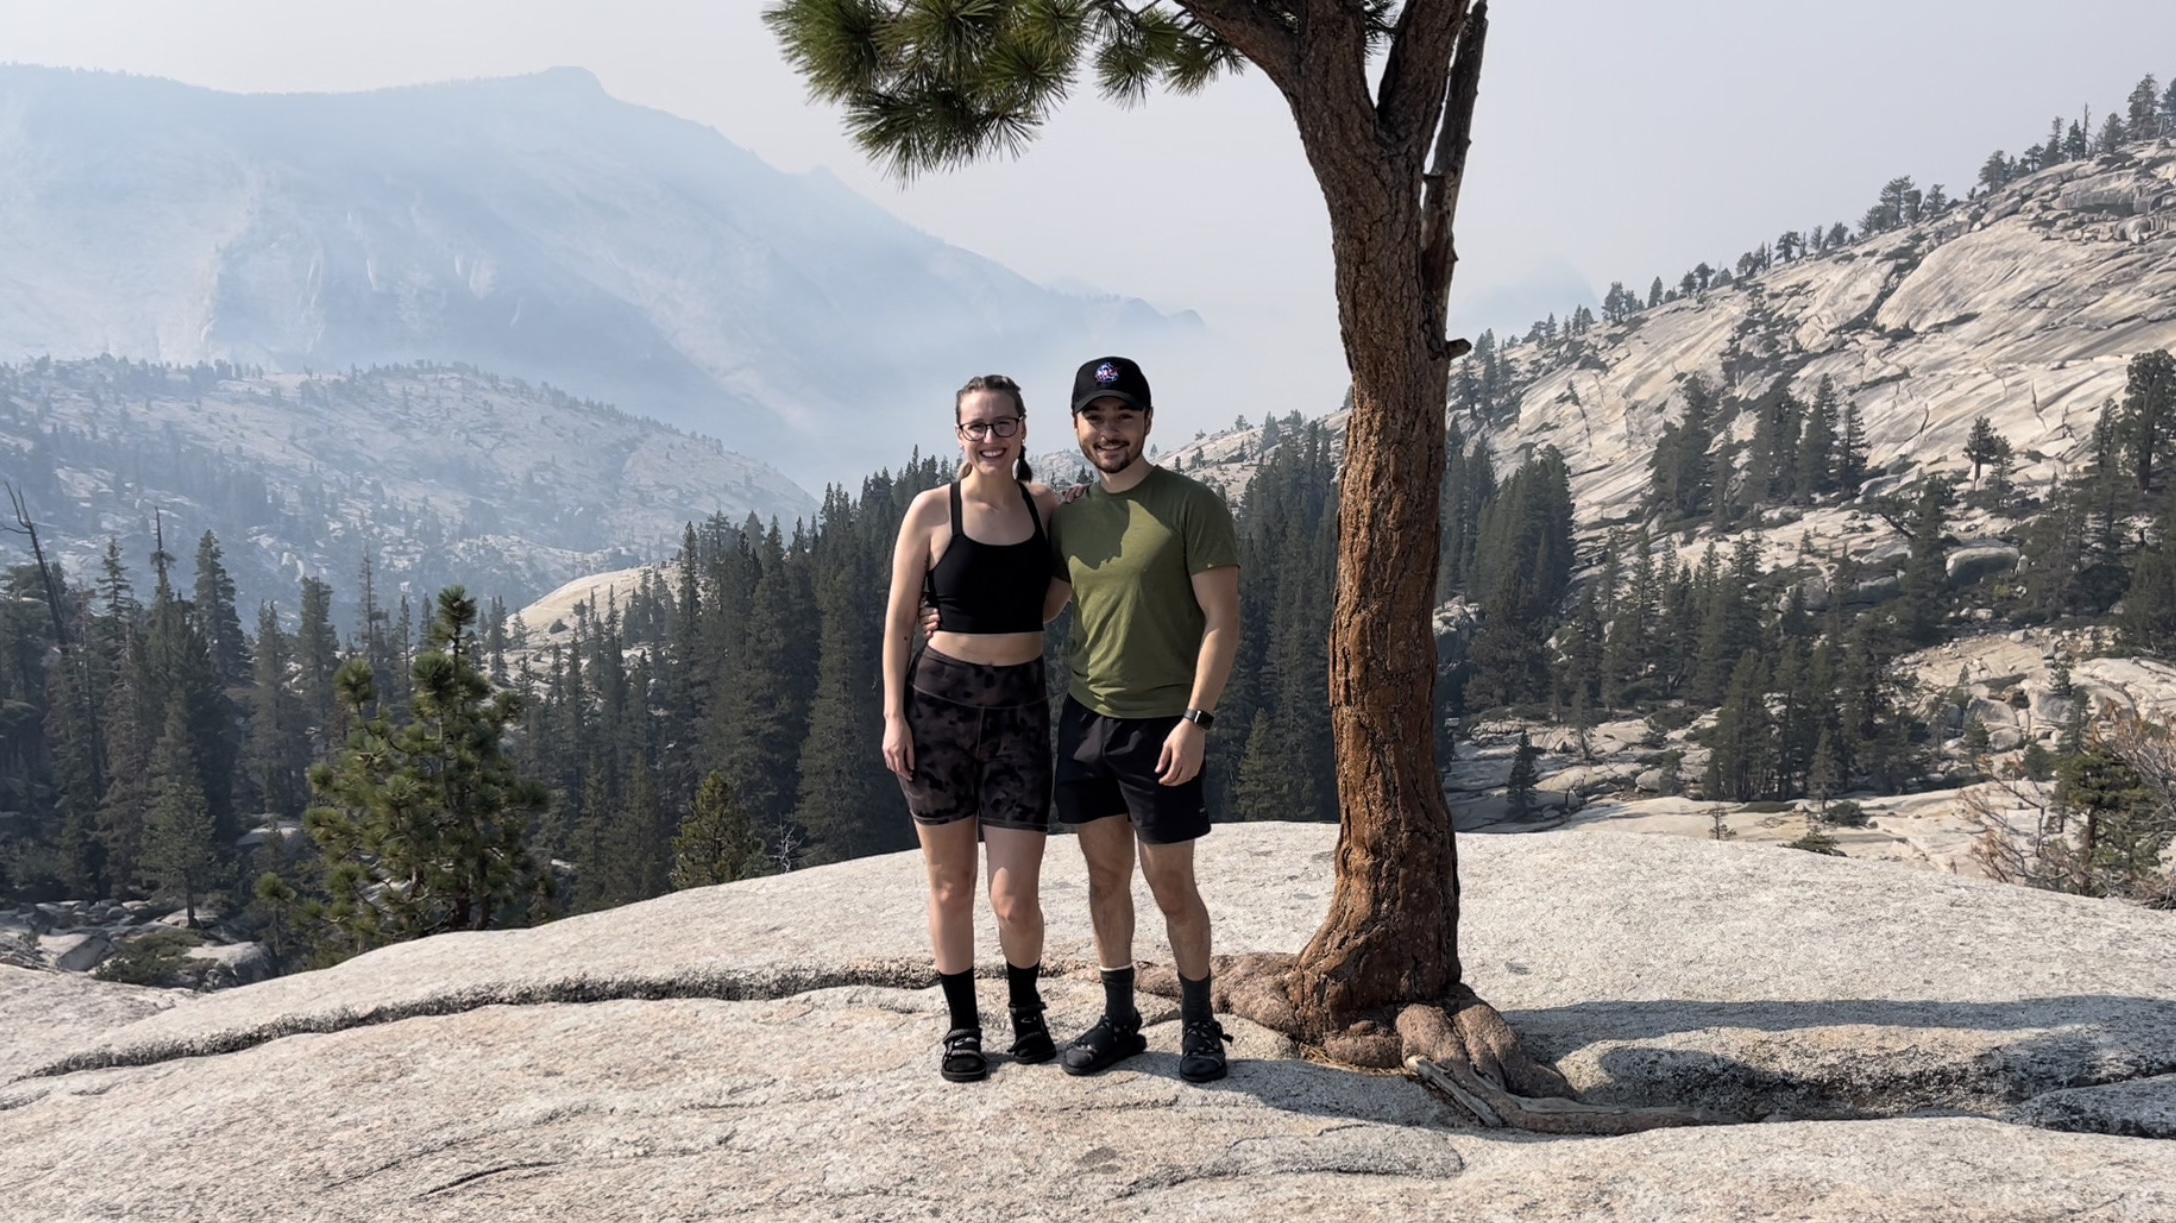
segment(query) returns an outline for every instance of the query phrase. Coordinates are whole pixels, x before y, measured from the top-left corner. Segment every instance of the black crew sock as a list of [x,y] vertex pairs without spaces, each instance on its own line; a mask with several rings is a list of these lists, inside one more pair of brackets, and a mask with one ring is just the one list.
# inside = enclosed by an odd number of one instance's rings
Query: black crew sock
[[1120,969],[1101,969],[1102,984],[1106,995],[1105,1016],[1121,1027],[1139,1027],[1141,1017],[1135,1004],[1135,969],[1130,966]]
[[1024,967],[1013,965],[1007,961],[1007,977],[1010,1007],[1014,1010],[1040,1009],[1043,1005],[1038,986],[1040,964]]
[[1213,1011],[1211,999],[1211,977],[1207,976],[1199,980],[1191,980],[1179,975],[1182,994],[1181,1005],[1182,1024],[1189,1024],[1213,1020]]
[[939,972],[939,981],[950,1011],[950,1022],[953,1029],[979,1029],[981,1025],[972,969],[949,974]]

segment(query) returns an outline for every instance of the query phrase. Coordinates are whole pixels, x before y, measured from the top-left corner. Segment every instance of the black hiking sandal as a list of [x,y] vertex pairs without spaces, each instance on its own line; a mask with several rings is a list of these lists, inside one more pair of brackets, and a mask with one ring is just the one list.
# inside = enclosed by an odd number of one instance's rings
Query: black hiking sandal
[[1226,1054],[1223,1045],[1232,1039],[1214,1019],[1187,1023],[1182,1030],[1182,1052],[1179,1071],[1181,1078],[1193,1083],[1206,1083],[1224,1078],[1228,1070]]
[[988,1061],[981,1048],[982,1033],[980,1028],[962,1028],[949,1031],[943,1039],[943,1052],[940,1062],[940,1073],[947,1082],[972,1082],[986,1079],[988,1072]]
[[1028,1064],[1038,1064],[1049,1061],[1056,1056],[1056,1048],[1044,1017],[1044,1007],[1039,1005],[1031,1008],[1010,1008],[1010,1014],[1014,1038],[1009,1051],[1015,1060]]
[[1121,1027],[1106,1014],[1090,1029],[1074,1040],[1066,1049],[1061,1059],[1061,1068],[1070,1075],[1089,1075],[1098,1073],[1125,1059],[1146,1051],[1146,1041],[1139,1029],[1140,1021],[1137,1016],[1128,1025]]

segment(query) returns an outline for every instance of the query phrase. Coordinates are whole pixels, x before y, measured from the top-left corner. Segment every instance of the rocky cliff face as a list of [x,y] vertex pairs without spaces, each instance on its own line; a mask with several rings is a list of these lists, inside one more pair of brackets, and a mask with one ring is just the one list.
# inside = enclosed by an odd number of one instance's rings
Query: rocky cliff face
[[1870,492],[1939,472],[1970,472],[1963,445],[1975,417],[1985,415],[2020,456],[2015,478],[2024,486],[2044,486],[2073,466],[2105,401],[2122,395],[2127,362],[2137,353],[2176,346],[2176,141],[2134,144],[2119,154],[2051,168],[1933,218],[1597,328],[1579,361],[1557,365],[1527,349],[1528,386],[1514,421],[1483,429],[1503,469],[1542,445],[1555,445],[1569,460],[1578,517],[1583,524],[1625,521],[1637,515],[1648,481],[1648,459],[1664,424],[1682,411],[1675,389],[1691,373],[1746,401],[1780,385],[1807,399],[1824,375],[1858,407],[1866,425],[1870,467],[1893,476]]

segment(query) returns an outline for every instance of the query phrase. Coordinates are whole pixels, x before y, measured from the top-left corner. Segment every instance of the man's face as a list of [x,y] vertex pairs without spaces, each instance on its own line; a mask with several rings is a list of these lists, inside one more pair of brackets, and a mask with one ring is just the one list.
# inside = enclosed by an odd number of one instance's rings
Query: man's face
[[1095,400],[1081,408],[1074,416],[1076,435],[1084,455],[1099,471],[1112,475],[1124,471],[1142,457],[1150,425],[1150,416],[1119,399],[1106,397]]

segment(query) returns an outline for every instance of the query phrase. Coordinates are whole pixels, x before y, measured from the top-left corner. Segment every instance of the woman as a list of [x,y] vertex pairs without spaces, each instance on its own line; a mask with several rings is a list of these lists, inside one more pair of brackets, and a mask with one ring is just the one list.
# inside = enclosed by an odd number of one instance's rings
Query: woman
[[[906,512],[895,549],[883,647],[885,763],[900,779],[922,846],[930,882],[929,924],[936,965],[951,1017],[939,1069],[949,1082],[978,1081],[988,1074],[973,980],[973,917],[978,831],[987,848],[990,896],[1007,965],[1014,1058],[1042,1062],[1055,1055],[1037,985],[1044,933],[1038,894],[1040,866],[1051,817],[1050,719],[1042,654],[1045,605],[1053,585],[1046,523],[1058,500],[1049,488],[1029,482],[1024,401],[1017,383],[999,374],[973,378],[955,397],[955,423],[964,458],[955,483],[920,494]],[[938,627],[918,654],[911,648],[924,591],[936,610]]]

